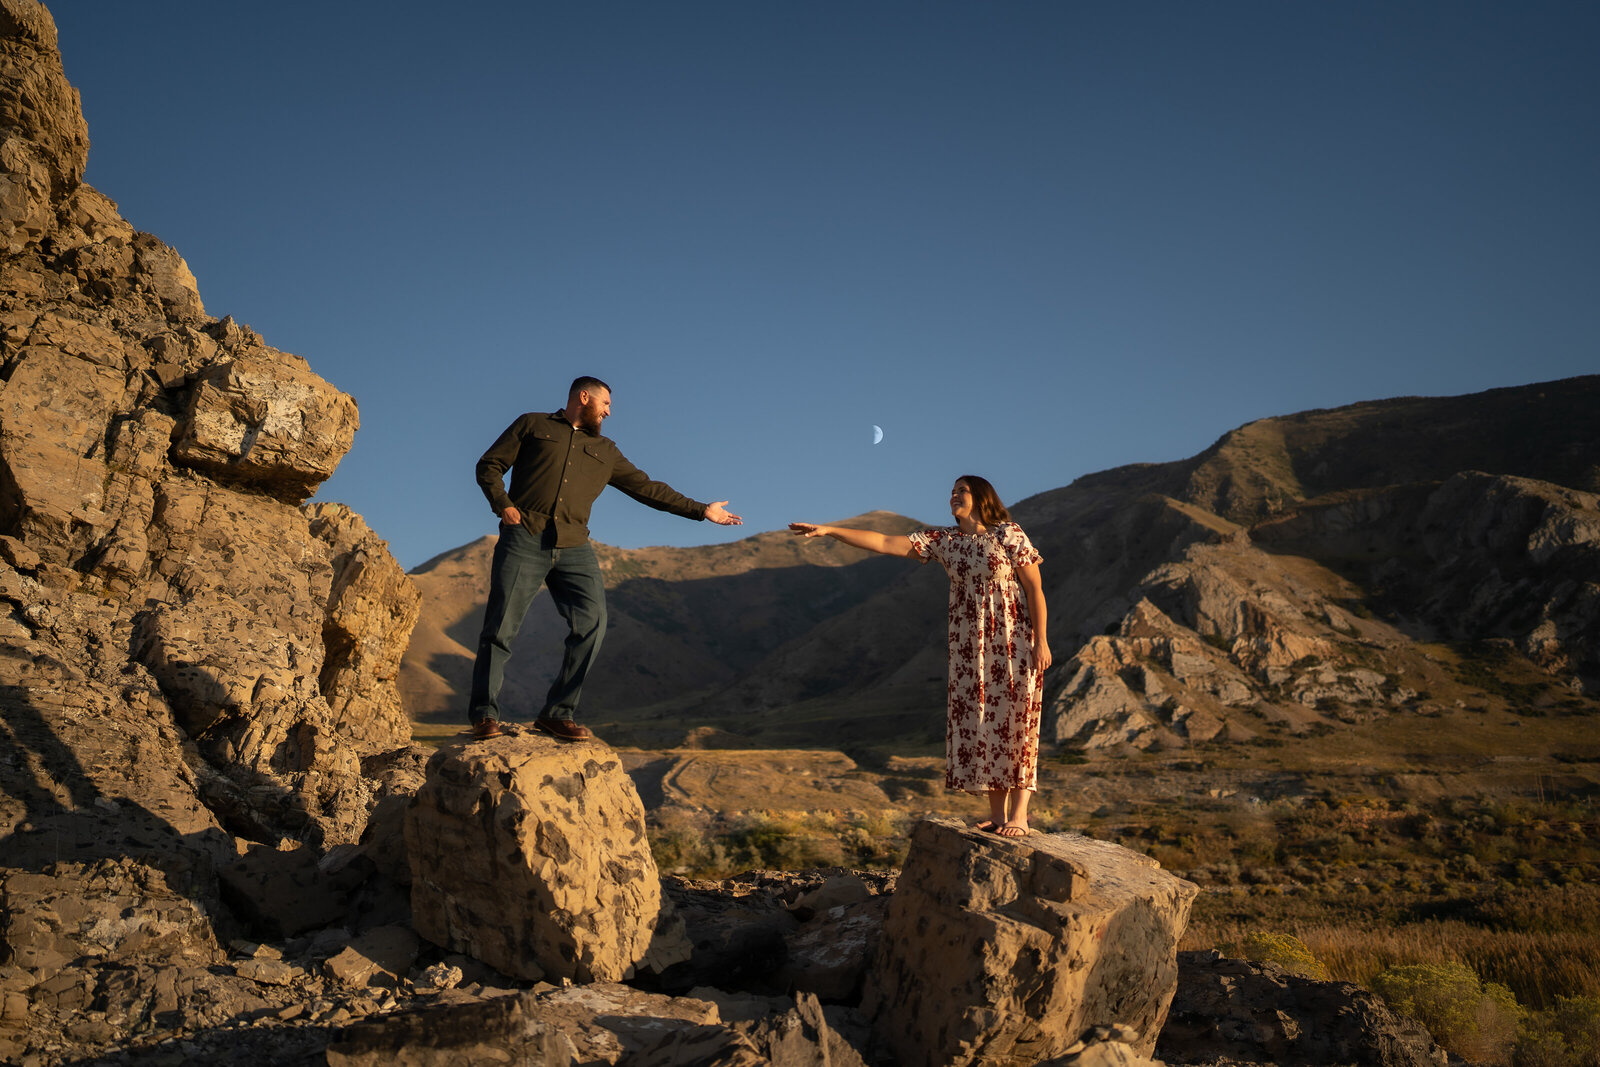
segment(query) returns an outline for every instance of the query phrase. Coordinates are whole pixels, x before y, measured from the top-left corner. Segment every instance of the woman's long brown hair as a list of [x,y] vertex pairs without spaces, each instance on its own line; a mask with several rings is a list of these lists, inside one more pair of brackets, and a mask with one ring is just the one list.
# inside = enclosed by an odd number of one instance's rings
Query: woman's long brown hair
[[977,520],[987,528],[1002,522],[1010,521],[1010,515],[991,483],[982,477],[973,475],[962,475],[956,481],[965,482],[972,492]]

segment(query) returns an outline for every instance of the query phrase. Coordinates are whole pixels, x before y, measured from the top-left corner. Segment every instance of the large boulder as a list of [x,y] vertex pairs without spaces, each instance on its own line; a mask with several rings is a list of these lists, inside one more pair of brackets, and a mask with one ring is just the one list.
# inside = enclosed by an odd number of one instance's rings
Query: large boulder
[[408,809],[405,835],[412,868],[413,923],[419,934],[438,945],[473,956],[509,975],[532,980],[617,981],[630,976],[649,951],[662,908],[660,879],[647,842],[644,807],[617,754],[600,742],[567,744],[527,733],[442,747],[429,761],[425,782]]
[[227,361],[206,366],[189,391],[187,409],[171,454],[177,464],[206,472],[221,483],[255,487],[296,504],[312,494],[318,484],[330,476],[351,445],[359,422],[355,401],[313,373],[303,359],[263,346],[249,346]]
[[1070,833],[1007,839],[948,820],[930,819],[916,825],[861,1005],[904,1067],[975,1064],[1024,1067],[1063,1055],[1095,1026],[1124,1026],[1139,1036],[1129,1045],[1142,1056],[1152,1052],[1177,982],[1176,948],[1199,888],[1160,869],[1156,861],[1127,849]]
[[1179,983],[1157,1051],[1172,1062],[1293,1063],[1307,1065],[1358,1064],[1367,1067],[1442,1067],[1448,1057],[1418,1022],[1390,1012],[1379,997],[1350,983],[1316,980],[1293,974],[1273,964],[1226,958],[1210,950],[1179,954]]

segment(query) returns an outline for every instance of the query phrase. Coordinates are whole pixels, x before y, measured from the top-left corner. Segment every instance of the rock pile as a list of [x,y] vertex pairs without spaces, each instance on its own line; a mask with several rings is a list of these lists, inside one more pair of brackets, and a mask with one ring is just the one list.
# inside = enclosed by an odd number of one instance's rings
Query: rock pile
[[[916,1005],[877,1003],[870,1016],[859,1008],[863,978],[880,983],[874,960],[911,957],[960,962],[935,928],[949,913],[935,913],[923,931],[903,920],[926,895],[903,879],[821,872],[755,875],[722,883],[669,881],[666,894],[685,923],[689,958],[628,983],[557,984],[507,977],[476,960],[417,939],[406,923],[379,925],[357,905],[361,887],[344,891],[343,919],[292,935],[213,942],[193,907],[129,864],[100,869],[100,895],[82,907],[52,896],[60,921],[17,938],[32,953],[102,953],[92,965],[80,957],[47,982],[18,990],[9,980],[23,968],[0,966],[0,1043],[13,1060],[49,1065],[92,1060],[106,1065],[213,1062],[452,1064],[485,1060],[538,1064],[873,1064],[930,1062],[897,1054],[905,1035],[926,1020]],[[937,826],[927,833],[944,851],[912,857],[909,874],[944,869],[935,881],[949,891],[969,872],[995,875],[974,880],[967,932],[987,926],[1014,948],[1032,939],[1019,964],[1052,955],[1058,967],[993,973],[992,995],[1016,1011],[1058,1010],[1087,1023],[1041,1063],[1148,1067],[1150,1025],[1139,1008],[1177,992],[1158,1052],[1167,1063],[1275,1063],[1304,1055],[1304,1061],[1409,1065],[1438,1062],[1438,1053],[1414,1025],[1392,1018],[1361,989],[1285,976],[1273,968],[1190,953],[1131,990],[1132,967],[1117,958],[1152,943],[1136,935],[1159,924],[1135,901],[1116,919],[1104,901],[1158,881],[1144,859],[1084,839],[1034,837],[1013,855],[995,855],[990,840],[958,827]],[[921,975],[924,996],[953,1006],[960,998],[958,967]],[[1084,920],[1051,947],[1036,923],[1051,904]],[[1031,1063],[1016,1045],[936,1062]],[[337,879],[316,883],[312,867],[295,868],[301,894],[337,891]],[[1020,871],[1046,893],[1041,899],[1003,892]],[[807,993],[797,977],[825,973],[831,993]],[[1072,1004],[1071,992],[1097,988],[1090,1012]],[[1071,903],[1051,900],[1063,884],[1071,884]],[[988,953],[982,944],[966,944],[966,955]],[[897,918],[886,914],[903,893]]]

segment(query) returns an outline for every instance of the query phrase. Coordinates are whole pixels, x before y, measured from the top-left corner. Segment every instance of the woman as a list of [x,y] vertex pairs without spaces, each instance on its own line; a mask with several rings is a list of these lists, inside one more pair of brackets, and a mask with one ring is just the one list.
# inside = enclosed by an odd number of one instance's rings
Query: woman
[[956,525],[899,535],[798,522],[789,524],[793,532],[808,537],[829,536],[852,546],[879,553],[941,562],[950,578],[947,755],[946,787],[988,794],[991,817],[976,827],[1016,838],[1029,833],[1027,811],[1031,792],[1036,789],[1038,741],[1042,704],[1042,673],[1052,663],[1046,636],[1047,613],[1039,567],[1041,558],[986,479],[969,475],[956,480],[949,503]]

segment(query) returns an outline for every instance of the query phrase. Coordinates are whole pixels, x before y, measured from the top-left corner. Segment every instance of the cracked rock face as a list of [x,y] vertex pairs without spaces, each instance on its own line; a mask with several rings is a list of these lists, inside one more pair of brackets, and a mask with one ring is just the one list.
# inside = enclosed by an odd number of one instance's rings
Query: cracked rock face
[[[89,142],[76,91],[65,81],[50,13],[29,0],[0,1],[0,443],[0,628],[8,640],[0,664],[0,714],[32,773],[24,779],[0,769],[0,834],[12,834],[125,791],[126,778],[176,779],[170,810],[202,808],[211,827],[272,843],[285,836],[326,846],[359,838],[370,798],[358,760],[408,744],[409,730],[393,680],[418,606],[416,594],[382,541],[348,507],[303,503],[350,448],[358,422],[355,401],[233,319],[207,316],[195,279],[177,252],[122,220],[113,202],[81,182]],[[145,738],[138,775],[123,767],[96,732]],[[195,832],[187,814],[172,825],[179,835]],[[86,714],[99,718],[99,729],[76,729]]]
[[0,748],[0,969],[6,970],[6,1018],[21,1001],[70,1014],[83,996],[103,1005],[108,1040],[129,1020],[166,1018],[189,1001],[163,966],[205,967],[219,958],[217,929],[229,923],[216,872],[237,861],[243,837],[273,848],[288,838],[320,850],[358,840],[380,787],[363,776],[360,760],[407,746],[410,734],[393,682],[418,598],[385,546],[348,507],[303,503],[349,449],[358,420],[353,400],[234,320],[207,315],[194,276],[176,251],[121,219],[114,202],[81,182],[89,143],[77,93],[65,80],[49,11],[30,0],[0,0]]
[[405,835],[411,861],[413,922],[418,932],[437,945],[472,955],[511,975],[531,979],[615,982],[630,976],[649,953],[661,911],[661,883],[647,842],[644,806],[616,754],[599,742],[568,744],[524,734],[442,748],[430,759],[425,782],[407,812]]
[[[1245,740],[1278,725],[1298,731],[1340,721],[1358,721],[1414,706],[1418,635],[1458,641],[1504,641],[1573,692],[1594,692],[1600,680],[1600,495],[1529,478],[1466,471],[1437,483],[1391,487],[1311,505],[1248,530],[1169,499],[1160,510],[1168,526],[1191,525],[1176,558],[1147,571],[1126,595],[1130,608],[1103,634],[1090,637],[1064,665],[1046,710],[1044,737],[1074,747],[1178,747],[1211,740]],[[1412,619],[1410,632],[1362,610],[1365,585],[1378,587]],[[1315,562],[1317,557],[1376,561],[1345,566],[1359,582]],[[1385,556],[1397,545],[1411,546],[1403,561]]]
[[[89,144],[77,93],[65,79],[50,12],[33,0],[0,0],[0,1060],[20,1053],[36,1021],[87,1045],[228,1017],[255,1004],[254,982],[214,975],[235,920],[218,879],[248,850],[298,843],[312,859],[337,846],[353,847],[389,783],[364,776],[361,763],[405,750],[411,735],[393,682],[419,599],[384,543],[346,506],[304,503],[350,448],[357,423],[355,401],[233,319],[210,317],[181,254],[122,219],[113,201],[81,182]],[[277,960],[251,964],[261,980],[282,981]]]
[[1130,1026],[1134,1052],[1150,1055],[1177,986],[1177,947],[1199,888],[1166,872],[1150,858],[1115,845],[1069,834],[1004,838],[937,818],[917,825],[867,982],[862,1008],[906,1067],[943,1064],[1029,1065],[1062,1056],[1096,1025]]

